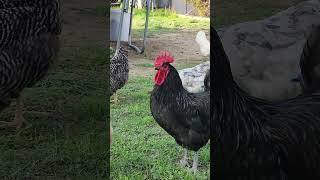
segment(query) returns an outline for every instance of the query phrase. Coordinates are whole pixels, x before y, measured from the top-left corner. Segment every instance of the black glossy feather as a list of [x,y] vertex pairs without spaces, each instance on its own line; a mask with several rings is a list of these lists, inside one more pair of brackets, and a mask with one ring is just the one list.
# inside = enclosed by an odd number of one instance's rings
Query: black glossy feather
[[210,68],[206,73],[204,80],[204,90],[206,91],[210,91]]
[[316,92],[320,90],[320,37],[320,25],[319,25],[315,27],[314,27],[309,35],[304,47],[303,52],[301,56],[300,62],[300,66],[302,75],[303,83],[303,87],[304,93],[311,93]]
[[213,71],[212,90],[213,101],[212,105],[213,117],[211,130],[212,130],[214,149],[214,174],[216,179],[233,180],[266,180],[309,179],[320,179],[320,106],[320,94],[308,95],[303,95],[287,100],[279,102],[271,102],[251,96],[240,88],[233,79],[229,61],[217,32],[211,27],[213,41],[211,46],[213,51]]
[[175,139],[178,144],[190,150],[196,151],[205,146],[209,139],[210,133],[209,117],[210,115],[210,92],[196,93],[189,93],[183,88],[181,80],[177,71],[174,67],[168,64],[169,66],[169,73],[165,81],[161,86],[155,85],[150,97],[150,106],[152,114],[157,123],[169,134]]

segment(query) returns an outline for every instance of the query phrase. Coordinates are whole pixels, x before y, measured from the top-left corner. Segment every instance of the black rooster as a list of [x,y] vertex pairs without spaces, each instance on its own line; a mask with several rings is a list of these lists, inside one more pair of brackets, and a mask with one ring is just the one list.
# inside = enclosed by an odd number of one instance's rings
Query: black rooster
[[[115,56],[111,59],[110,70],[110,97],[119,89],[121,89],[126,83],[128,79],[129,70],[128,59],[128,52],[122,47],[121,46],[118,52],[116,52]],[[117,101],[117,95],[115,95],[115,101]]]
[[280,102],[270,102],[250,96],[249,94],[240,89],[233,78],[228,57],[225,52],[220,39],[215,29],[211,26],[211,30],[213,41],[212,45],[213,55],[213,84],[211,87],[213,92],[212,123],[211,131],[214,138],[214,174],[216,179],[233,180],[280,180],[303,179],[313,180],[320,179],[320,94],[308,95],[301,95],[295,98]]
[[183,158],[180,162],[183,166],[187,166],[187,149],[189,150],[196,151],[193,160],[192,170],[196,172],[198,164],[198,150],[202,147],[206,145],[210,137],[210,127],[209,123],[210,109],[210,92],[207,91],[202,93],[190,93],[185,90],[182,85],[182,82],[176,69],[171,64],[174,60],[174,58],[168,54],[160,55],[156,58],[154,65],[157,70],[157,73],[154,80],[155,81],[155,85],[150,97],[150,106],[152,114],[157,123],[168,133],[175,139],[178,144],[185,148],[185,153]]
[[0,111],[7,107],[15,97],[17,100],[17,105],[15,117],[12,122],[2,122],[5,124],[0,127],[13,127],[20,128],[25,122],[22,112],[22,106],[20,96],[20,94],[24,88],[32,86],[46,75],[50,65],[56,57],[59,49],[59,35],[61,32],[61,25],[59,11],[59,0],[0,0]]

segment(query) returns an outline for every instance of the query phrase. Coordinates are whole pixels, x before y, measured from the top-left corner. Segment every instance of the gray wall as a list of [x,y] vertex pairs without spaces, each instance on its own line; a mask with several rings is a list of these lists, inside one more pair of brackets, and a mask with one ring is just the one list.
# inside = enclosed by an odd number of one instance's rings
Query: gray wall
[[[193,10],[191,14],[190,12],[189,15],[198,15],[196,8],[195,10],[190,0],[152,0],[155,2],[155,7],[158,8],[170,8],[175,11],[179,14],[186,14],[192,10]],[[145,0],[137,0],[137,4],[139,8],[142,8],[145,2]],[[187,3],[185,2],[187,1]]]
[[[194,9],[193,6],[192,6],[190,1],[186,0],[172,0],[172,9],[176,11],[179,14],[185,14],[189,12],[190,10]],[[193,12],[192,15],[195,15]],[[197,11],[195,10],[194,10],[195,12]]]
[[[156,4],[153,5],[157,8],[169,8],[171,5],[171,1],[172,1],[174,0],[150,0],[150,2],[152,1]],[[143,7],[145,3],[146,0],[137,0],[137,4],[139,8]]]
[[143,1],[145,0],[137,0],[137,4],[138,8],[142,8],[143,6]]
[[175,0],[154,0],[155,4],[155,7],[160,8],[169,8],[170,7],[172,2],[170,2]]

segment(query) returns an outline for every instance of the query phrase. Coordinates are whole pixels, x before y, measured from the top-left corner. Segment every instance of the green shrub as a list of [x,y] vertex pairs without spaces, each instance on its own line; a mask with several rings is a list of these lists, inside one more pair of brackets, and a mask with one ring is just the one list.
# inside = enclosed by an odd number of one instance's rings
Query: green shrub
[[210,16],[210,0],[191,0],[195,7],[197,9],[200,16],[208,16],[206,17]]

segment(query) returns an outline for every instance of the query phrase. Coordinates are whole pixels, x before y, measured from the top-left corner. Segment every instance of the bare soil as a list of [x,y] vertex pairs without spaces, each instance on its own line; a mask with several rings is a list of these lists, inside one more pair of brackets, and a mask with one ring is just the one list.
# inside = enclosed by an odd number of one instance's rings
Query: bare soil
[[107,31],[106,16],[94,14],[94,10],[99,7],[103,7],[105,4],[105,2],[100,0],[92,0],[88,1],[84,0],[63,0],[61,6],[63,20],[62,43],[63,47],[75,47],[81,45],[85,43],[98,42],[102,44],[106,42],[106,33]]
[[[76,48],[84,44],[96,44],[97,42],[103,46],[107,43],[106,38],[108,26],[105,15],[98,15],[93,12],[98,8],[105,5],[104,1],[98,0],[92,0],[88,1],[80,0],[64,0],[61,6],[63,18],[62,45],[62,52],[66,51],[70,48]],[[181,30],[181,31],[166,33],[161,33],[148,38],[147,41],[147,48],[143,54],[139,54],[134,51],[135,50],[129,49],[126,42],[122,42],[122,45],[129,50],[130,75],[148,75],[155,72],[152,66],[154,59],[159,52],[166,50],[170,51],[176,58],[176,64],[194,64],[194,62],[203,60],[198,46],[195,40],[197,32],[196,30]],[[137,38],[134,42],[141,48],[142,40]],[[209,34],[208,30],[205,34]],[[113,47],[116,43],[112,43]]]
[[[200,54],[200,50],[198,45],[195,40],[196,35],[198,31],[192,30],[182,30],[178,32],[162,33],[158,35],[154,35],[147,39],[147,48],[143,54],[138,54],[133,50],[129,48],[129,53],[130,75],[136,75],[145,76],[154,73],[154,68],[146,65],[152,65],[154,60],[158,53],[165,50],[170,51],[173,56],[174,56],[176,60],[175,65],[188,64],[193,64],[203,61],[204,57]],[[142,39],[137,39],[133,42],[140,48],[142,44]],[[122,42],[123,46],[127,47],[126,42]],[[207,36],[209,33],[209,31],[206,31]],[[116,43],[112,43],[113,46]]]

